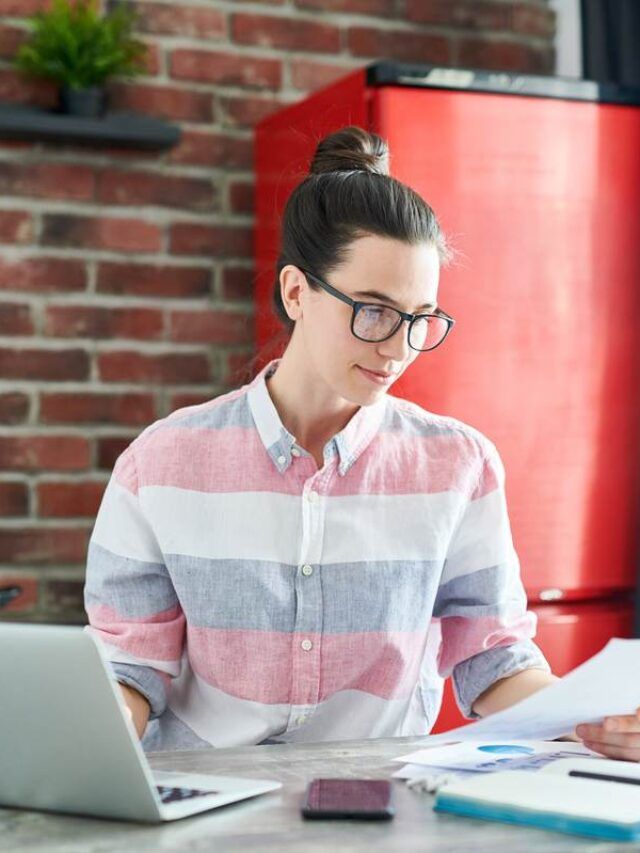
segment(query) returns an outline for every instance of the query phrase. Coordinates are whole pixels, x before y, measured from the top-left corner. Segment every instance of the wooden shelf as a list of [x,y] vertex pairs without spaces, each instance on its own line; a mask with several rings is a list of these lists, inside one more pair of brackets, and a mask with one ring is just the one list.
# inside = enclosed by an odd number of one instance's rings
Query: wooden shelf
[[14,104],[0,103],[0,139],[72,143],[80,143],[96,146],[122,147],[153,150],[170,148],[177,144],[181,136],[181,128],[162,120],[134,113],[110,112],[99,118],[85,118]]

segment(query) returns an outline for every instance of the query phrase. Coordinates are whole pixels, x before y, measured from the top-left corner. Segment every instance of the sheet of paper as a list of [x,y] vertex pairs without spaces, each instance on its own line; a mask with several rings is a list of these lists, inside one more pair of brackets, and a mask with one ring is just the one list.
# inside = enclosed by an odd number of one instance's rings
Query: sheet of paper
[[[423,767],[481,772],[492,772],[505,769],[536,770],[552,761],[562,758],[581,757],[588,757],[596,755],[579,743],[564,742],[496,740],[492,741],[463,742],[456,744],[420,750],[397,759],[399,761],[409,761],[411,768]],[[412,769],[410,773],[416,772]]]
[[620,639],[611,639],[604,649],[558,681],[507,709],[467,725],[430,737],[428,746],[454,741],[542,739],[547,740],[571,733],[580,722],[596,722],[608,715],[633,714],[640,705],[640,640]]

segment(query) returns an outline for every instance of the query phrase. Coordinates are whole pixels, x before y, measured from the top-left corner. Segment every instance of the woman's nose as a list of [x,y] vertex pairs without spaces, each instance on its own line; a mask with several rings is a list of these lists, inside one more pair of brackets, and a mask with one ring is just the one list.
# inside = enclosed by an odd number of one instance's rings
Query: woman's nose
[[378,348],[379,353],[384,357],[399,362],[404,362],[408,358],[411,349],[408,342],[408,331],[407,322],[403,321],[393,335],[386,340],[379,343]]

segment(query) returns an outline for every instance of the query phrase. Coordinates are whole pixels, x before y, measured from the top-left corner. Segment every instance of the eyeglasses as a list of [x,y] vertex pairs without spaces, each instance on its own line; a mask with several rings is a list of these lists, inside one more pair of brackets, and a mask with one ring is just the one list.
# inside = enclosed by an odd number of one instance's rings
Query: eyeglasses
[[456,321],[438,308],[436,313],[410,314],[391,307],[375,303],[367,303],[356,301],[308,271],[300,267],[303,273],[331,295],[352,307],[351,332],[357,338],[366,342],[381,342],[392,337],[404,321],[408,321],[408,343],[412,349],[422,352],[433,350],[444,341]]

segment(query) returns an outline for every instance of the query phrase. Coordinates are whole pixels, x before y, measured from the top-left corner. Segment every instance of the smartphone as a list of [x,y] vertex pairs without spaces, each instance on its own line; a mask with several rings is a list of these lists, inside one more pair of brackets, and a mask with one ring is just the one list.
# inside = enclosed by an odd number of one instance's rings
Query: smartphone
[[375,779],[315,779],[308,785],[301,815],[308,819],[333,818],[348,818],[374,820],[391,820],[395,813],[393,802],[391,781]]

